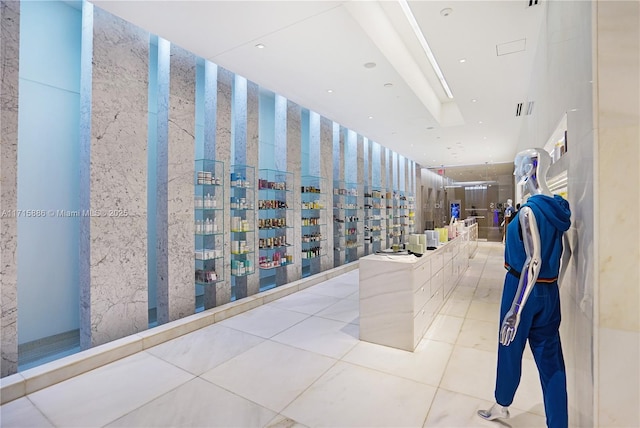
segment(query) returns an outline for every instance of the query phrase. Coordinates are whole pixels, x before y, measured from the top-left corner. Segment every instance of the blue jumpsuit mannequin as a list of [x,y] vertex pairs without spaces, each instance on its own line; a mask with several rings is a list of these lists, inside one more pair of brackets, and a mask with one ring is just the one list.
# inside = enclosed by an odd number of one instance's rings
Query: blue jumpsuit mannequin
[[552,196],[546,185],[545,176],[550,163],[550,157],[544,149],[528,149],[516,155],[514,174],[532,195],[517,213],[508,226],[506,235],[505,267],[508,271],[505,278],[500,313],[501,321],[495,395],[496,403],[490,409],[477,411],[480,417],[490,420],[509,417],[508,407],[512,402],[521,378],[521,365],[523,352],[528,339],[538,369],[542,386],[548,428],[567,428],[568,418],[565,368],[559,335],[560,311],[558,279],[563,251],[563,234],[570,226],[570,211],[568,202],[559,196]]

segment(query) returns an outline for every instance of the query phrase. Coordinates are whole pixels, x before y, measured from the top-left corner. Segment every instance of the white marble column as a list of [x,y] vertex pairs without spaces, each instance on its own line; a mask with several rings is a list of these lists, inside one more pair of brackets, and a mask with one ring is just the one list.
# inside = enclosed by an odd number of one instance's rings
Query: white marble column
[[81,141],[81,176],[90,180],[81,184],[81,210],[91,210],[90,216],[81,225],[80,237],[89,240],[80,256],[82,265],[89,268],[88,272],[81,270],[81,306],[80,317],[81,347],[86,348],[105,343],[144,330],[148,327],[147,254],[147,118],[149,34],[96,7],[93,16],[93,38],[90,141]]
[[166,191],[167,199],[167,216],[166,220],[167,234],[167,262],[166,301],[158,301],[158,323],[177,320],[195,312],[195,301],[193,256],[194,240],[194,183],[195,129],[195,59],[194,55],[172,44],[170,55],[170,72],[168,108],[167,175]]
[[[246,164],[256,167],[256,180],[255,187],[257,190],[257,180],[259,160],[259,87],[255,82],[247,81],[246,100]],[[253,295],[259,293],[260,281],[259,268],[254,264],[255,273],[247,277],[247,295]],[[253,217],[254,222],[253,229],[257,232],[247,235],[247,245],[258,253],[258,216],[256,211]],[[257,209],[257,200],[254,207]]]
[[596,36],[594,41],[596,118],[595,143],[596,169],[595,204],[596,218],[596,286],[594,360],[596,365],[594,399],[596,410],[595,427],[640,427],[640,413],[637,406],[640,401],[640,313],[637,306],[640,301],[640,271],[638,264],[640,257],[640,240],[638,225],[640,209],[640,144],[640,3],[621,1],[597,1]]
[[333,169],[335,160],[333,156],[333,122],[324,117],[320,117],[320,176],[325,179],[325,186],[322,190],[325,194],[324,205],[326,209],[320,213],[324,216],[324,220],[321,216],[321,223],[326,224],[326,231],[327,239],[321,243],[321,249],[323,256],[321,259],[321,272],[333,268],[334,264],[334,254],[333,250],[334,246],[332,209],[333,199]]
[[294,259],[293,265],[289,265],[284,269],[278,269],[286,272],[286,282],[290,282],[300,279],[302,275],[302,265],[301,254],[302,250],[301,223],[301,194],[300,190],[301,186],[302,151],[301,128],[301,107],[293,102],[287,101],[287,130],[286,147],[287,171],[293,174],[293,186],[291,194],[289,196],[289,205],[295,209],[287,211],[287,226],[294,226],[291,235],[293,246],[287,252],[293,255]]
[[[228,202],[229,186],[228,167],[228,157],[219,158],[217,154],[217,146],[216,142],[217,124],[218,84],[218,69],[217,65],[206,60],[204,62],[204,112],[203,110],[204,121],[203,158],[210,160],[223,160],[223,171],[216,171],[216,174],[222,178],[222,182],[224,199],[220,202],[226,205]],[[225,288],[225,282],[228,289],[229,273],[229,258],[227,254],[228,244],[228,236],[229,232],[225,229],[222,239],[227,245],[223,248],[218,248],[216,238],[216,250],[221,249],[225,252],[225,256],[221,273],[219,270],[218,262],[216,262],[216,269],[220,275],[224,280],[210,286],[204,287],[203,294],[203,305],[205,310],[216,306],[216,293],[218,288]],[[228,218],[229,214],[228,209],[221,212],[217,212],[215,218],[219,226],[221,227],[229,222]]]
[[4,1],[0,2],[0,79],[0,101],[1,105],[0,116],[0,209],[7,214],[0,216],[0,270],[1,298],[0,345],[1,351],[0,378],[17,372],[18,360],[17,325],[17,217],[10,214],[17,209],[17,173],[19,54],[20,24],[20,1]]
[[365,215],[364,206],[364,191],[365,175],[364,142],[365,140],[363,136],[358,134],[356,140],[356,180],[358,192],[357,203],[358,209],[357,214],[359,221],[357,225],[359,235],[358,240],[357,257],[359,258],[365,256],[364,233],[364,219]]
[[[215,159],[225,162],[225,207],[229,204],[231,194],[229,184],[230,168],[234,163],[234,159],[231,153],[231,116],[233,73],[219,66],[217,66],[217,101],[215,113]],[[215,293],[211,294],[205,293],[205,308],[216,307],[231,301],[231,274],[230,263],[231,257],[230,248],[230,213],[228,207],[224,211],[225,267],[225,281],[216,284]],[[207,127],[213,125],[208,121],[205,125],[205,137]],[[207,151],[207,147],[205,144],[205,155],[211,155]],[[213,301],[207,300],[216,299]]]

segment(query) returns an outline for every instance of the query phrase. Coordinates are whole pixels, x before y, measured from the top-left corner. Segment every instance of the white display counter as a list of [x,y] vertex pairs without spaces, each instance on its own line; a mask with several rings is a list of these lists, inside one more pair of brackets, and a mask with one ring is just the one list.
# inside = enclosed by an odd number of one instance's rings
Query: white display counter
[[359,262],[359,278],[360,340],[401,349],[413,352],[442,305],[468,267],[469,263],[470,249],[475,249],[476,242],[469,241],[469,230],[435,250],[430,250],[421,257],[410,255],[395,255],[375,254],[361,258]]

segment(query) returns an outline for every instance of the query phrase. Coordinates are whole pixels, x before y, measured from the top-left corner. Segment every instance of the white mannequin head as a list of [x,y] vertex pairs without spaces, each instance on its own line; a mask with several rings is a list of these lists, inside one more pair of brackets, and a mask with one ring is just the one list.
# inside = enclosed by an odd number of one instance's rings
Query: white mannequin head
[[514,173],[519,185],[524,184],[531,194],[544,194],[550,196],[552,195],[546,183],[546,176],[548,169],[551,164],[551,157],[543,148],[533,148],[519,152],[514,161],[515,168]]

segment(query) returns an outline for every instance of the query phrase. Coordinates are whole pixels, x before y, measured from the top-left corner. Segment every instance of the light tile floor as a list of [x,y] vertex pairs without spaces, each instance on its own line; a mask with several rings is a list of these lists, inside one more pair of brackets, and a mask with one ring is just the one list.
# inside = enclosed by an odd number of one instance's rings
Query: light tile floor
[[476,256],[414,353],[358,341],[358,271],[353,271],[289,296],[110,364],[6,404],[0,408],[0,427],[389,427],[545,427],[542,397],[536,368],[529,351],[523,361],[523,378],[511,410],[512,418],[504,422],[487,422],[476,417],[476,410],[492,405],[494,387],[500,295],[504,271],[501,243],[480,243]]

